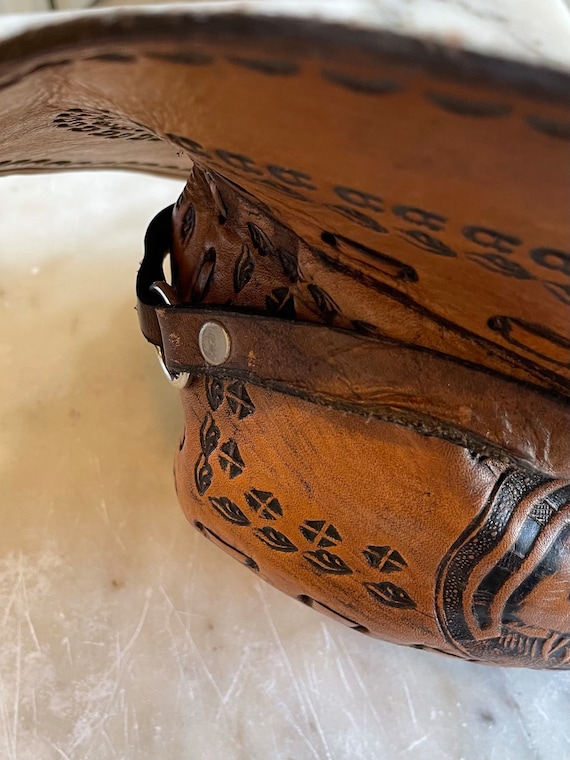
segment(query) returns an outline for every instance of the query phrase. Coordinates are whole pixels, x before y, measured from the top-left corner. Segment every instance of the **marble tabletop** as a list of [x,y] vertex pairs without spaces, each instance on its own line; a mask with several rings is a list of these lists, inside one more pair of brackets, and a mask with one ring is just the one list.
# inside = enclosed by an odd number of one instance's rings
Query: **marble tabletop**
[[[176,503],[171,464],[183,421],[177,394],[164,381],[152,351],[140,336],[134,306],[133,284],[145,228],[154,214],[177,197],[181,182],[119,173],[79,174],[14,177],[1,179],[2,241],[0,255],[0,757],[7,760],[439,760],[568,760],[570,756],[570,674],[494,669],[382,643],[331,622],[269,587],[190,529]],[[457,13],[474,2],[423,0]],[[544,1],[533,8],[552,6],[554,18],[567,12],[561,0]],[[482,14],[504,4],[479,0]]]

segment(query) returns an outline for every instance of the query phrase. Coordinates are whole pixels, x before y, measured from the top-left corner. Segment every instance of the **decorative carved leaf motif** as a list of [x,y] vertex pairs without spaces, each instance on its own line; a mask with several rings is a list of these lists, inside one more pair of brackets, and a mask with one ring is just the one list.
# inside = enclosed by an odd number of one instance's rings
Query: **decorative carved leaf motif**
[[526,121],[530,127],[550,137],[558,138],[558,139],[570,141],[570,122],[560,122],[538,116],[529,116]]
[[267,236],[259,227],[249,221],[247,224],[251,239],[255,249],[260,256],[275,255],[275,250],[273,245]]
[[250,281],[255,269],[255,262],[248,244],[244,242],[240,255],[237,260],[235,265],[233,277],[234,290],[237,295]]
[[320,550],[313,552],[306,552],[303,556],[308,562],[316,568],[327,573],[338,575],[345,575],[352,574],[352,570],[339,556],[326,550]]
[[296,311],[294,303],[294,299],[287,287],[282,287],[271,290],[271,295],[266,297],[266,307],[267,311],[270,315],[292,320],[296,320]]
[[238,506],[227,497],[209,497],[209,500],[213,507],[224,519],[233,524],[241,526],[246,526],[250,525],[250,521]]
[[323,77],[329,81],[354,92],[370,95],[384,95],[399,92],[402,88],[399,83],[391,80],[375,78],[363,78],[336,71],[330,69],[323,71]]
[[277,255],[281,264],[284,274],[288,277],[291,282],[297,282],[299,277],[298,272],[298,265],[297,254],[279,247],[277,250]]
[[385,605],[396,608],[407,609],[415,609],[417,605],[405,590],[390,582],[381,582],[379,583],[364,583],[365,588],[376,600]]
[[202,302],[205,298],[209,290],[211,284],[215,269],[217,255],[215,248],[210,247],[205,253],[201,263],[196,272],[192,286],[191,299],[192,304],[197,304]]
[[228,386],[227,392],[227,402],[233,414],[237,414],[240,421],[255,411],[255,407],[251,398],[243,383],[237,381]]
[[352,320],[352,324],[355,330],[360,333],[364,335],[374,335],[378,333],[378,328],[374,325],[368,322],[361,320]]
[[505,116],[511,112],[512,108],[509,104],[496,102],[486,102],[466,99],[446,93],[440,92],[427,92],[428,99],[435,104],[445,110],[458,115],[482,118],[493,118]]
[[194,231],[195,227],[196,218],[196,214],[194,206],[189,205],[186,211],[182,220],[181,229],[181,236],[184,243],[187,243]]
[[228,59],[236,65],[271,76],[293,76],[298,72],[299,66],[294,62],[283,60],[246,58],[239,56],[229,56]]
[[566,305],[570,305],[570,285],[566,285],[558,283],[552,282],[543,283],[545,288],[556,298]]
[[260,529],[255,529],[255,536],[270,548],[274,550],[289,553],[298,552],[297,548],[289,538],[282,533],[271,527],[265,527]]
[[202,451],[205,457],[208,458],[217,447],[220,436],[220,431],[213,418],[210,412],[208,413],[203,422],[200,431],[200,440]]
[[415,229],[411,230],[401,230],[402,233],[408,237],[415,246],[434,254],[447,257],[457,257],[457,254],[448,246],[444,242],[424,231]]
[[227,209],[214,177],[210,172],[207,171],[203,173],[206,180],[215,206],[218,213],[218,220],[220,224],[224,224],[227,219]]
[[224,382],[220,379],[216,377],[210,377],[206,376],[205,383],[206,394],[208,402],[212,410],[215,411],[220,407],[224,399]]
[[505,276],[509,276],[521,280],[530,280],[534,279],[533,275],[522,266],[516,262],[498,253],[486,253],[484,254],[472,254],[466,257],[488,270]]
[[315,303],[327,322],[332,322],[340,312],[340,309],[330,295],[319,286],[314,284],[309,284],[308,289]]
[[359,211],[355,208],[351,206],[347,206],[340,204],[331,204],[329,207],[352,221],[353,221],[362,226],[372,230],[378,233],[386,233],[390,232],[387,228],[379,224],[378,221],[370,216]]
[[401,554],[389,546],[376,546],[370,545],[363,552],[365,559],[372,568],[379,569],[381,572],[388,573],[401,571],[407,564]]
[[[106,110],[89,110],[78,108],[71,108],[66,111],[57,115],[53,121],[54,126],[75,132],[81,132],[90,136],[109,139],[126,139],[132,141],[158,141],[158,137],[147,130],[147,128],[133,121],[127,120],[119,114]],[[112,54],[112,60],[121,61],[130,60],[128,55]],[[111,60],[108,55],[103,60]]]
[[259,513],[263,519],[274,520],[283,515],[283,511],[280,503],[273,493],[252,488],[251,491],[245,494],[245,499],[252,510]]
[[219,461],[223,472],[227,473],[230,479],[232,479],[240,475],[246,466],[241,456],[236,439],[230,439],[221,446],[221,450],[224,455],[219,455]]
[[199,495],[203,496],[211,485],[213,477],[212,467],[202,452],[196,464],[194,472],[196,485]]
[[335,546],[343,540],[335,526],[326,522],[325,520],[307,520],[299,529],[302,534],[310,543],[314,543],[318,538],[317,547],[330,547]]

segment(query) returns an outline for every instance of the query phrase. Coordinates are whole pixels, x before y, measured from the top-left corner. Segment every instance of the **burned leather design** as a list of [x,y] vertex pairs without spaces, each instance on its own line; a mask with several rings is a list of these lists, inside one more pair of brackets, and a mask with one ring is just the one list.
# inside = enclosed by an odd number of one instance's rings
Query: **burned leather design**
[[[489,663],[569,668],[569,545],[570,270],[569,229],[570,89],[567,75],[387,34],[312,21],[216,13],[183,6],[149,15],[136,10],[66,19],[7,38],[0,43],[0,173],[96,168],[135,170],[185,178],[196,167],[174,212],[161,215],[168,233],[150,236],[163,252],[170,250],[179,306],[169,307],[139,290],[139,316],[145,336],[163,350],[170,372],[191,370],[192,380],[182,394],[186,427],[175,465],[179,498],[187,515],[206,536],[284,592],[358,630],[392,641]],[[203,365],[195,345],[195,330],[208,314],[226,322],[235,354],[218,370]],[[148,272],[163,280],[161,261]]]
[[[179,497],[189,519],[206,536],[263,577],[301,601],[359,631],[394,641],[488,663],[558,669],[570,666],[570,601],[568,596],[570,535],[570,480],[541,473],[531,466],[515,466],[505,457],[494,458],[418,430],[410,421],[387,422],[374,415],[344,414],[309,396],[303,399],[231,377],[231,369],[194,369],[196,375],[182,395],[186,418],[184,442],[175,462]],[[262,204],[216,174],[196,166],[174,209],[172,250],[178,297],[207,318],[209,307],[222,322],[234,312],[318,323],[380,338],[377,325],[373,324],[374,293],[368,295],[368,303],[354,301],[340,271],[336,281],[327,280],[318,252]],[[172,358],[184,356],[175,311],[165,310],[164,330],[173,340]],[[387,259],[393,270],[413,280],[413,266],[379,256],[379,278]],[[251,350],[251,364],[255,368],[257,353]],[[513,382],[512,394],[523,391]],[[489,422],[501,426],[501,418]]]

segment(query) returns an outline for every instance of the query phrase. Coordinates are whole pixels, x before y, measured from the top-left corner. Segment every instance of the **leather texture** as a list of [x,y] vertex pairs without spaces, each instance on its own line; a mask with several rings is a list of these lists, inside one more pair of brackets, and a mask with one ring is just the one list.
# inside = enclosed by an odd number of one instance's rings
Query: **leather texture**
[[[189,519],[208,538],[288,594],[358,630],[398,642],[500,664],[565,667],[568,508],[570,499],[569,404],[513,378],[421,346],[388,339],[377,325],[357,318],[375,312],[373,288],[355,303],[343,273],[327,281],[318,269],[323,257],[225,179],[196,166],[173,212],[173,231],[164,228],[172,211],[166,210],[156,231],[152,227],[138,292],[157,278],[165,253],[171,250],[178,303],[168,306],[139,305],[143,333],[161,348],[169,370],[189,373],[190,381],[182,393],[186,424],[175,467],[179,498]],[[200,327],[213,320],[224,327],[230,339],[231,351],[222,366],[209,366],[200,352]]]
[[[570,80],[565,75],[385,35],[316,23],[225,15],[203,16],[187,11],[82,18],[24,34],[0,44],[1,170],[5,172],[115,167],[189,178],[181,197],[150,227],[137,288],[142,333],[161,349],[170,372],[189,372],[190,380],[181,394],[185,423],[175,466],[178,496],[188,518],[204,535],[286,593],[360,631],[392,641],[492,664],[570,669],[570,307]],[[219,368],[204,363],[196,336],[208,319],[221,323],[230,335],[231,355]],[[173,304],[166,306],[149,286],[164,279],[163,258],[171,254]]]

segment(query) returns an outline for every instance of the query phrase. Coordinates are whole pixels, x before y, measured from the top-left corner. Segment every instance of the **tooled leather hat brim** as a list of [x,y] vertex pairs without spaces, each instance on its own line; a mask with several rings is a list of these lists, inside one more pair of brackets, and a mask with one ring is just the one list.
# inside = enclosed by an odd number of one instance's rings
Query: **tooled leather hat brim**
[[[342,259],[364,269],[379,251],[414,267],[416,281],[404,281],[392,270],[381,277],[416,312],[433,323],[430,346],[463,357],[466,338],[471,358],[490,368],[568,398],[570,186],[567,171],[570,154],[570,87],[567,75],[374,31],[359,30],[301,20],[215,14],[206,16],[186,10],[159,14],[88,15],[25,32],[0,44],[0,103],[3,130],[0,170],[9,173],[84,168],[123,168],[186,177],[191,157],[238,183],[276,211],[286,224],[302,218],[309,228],[307,235],[322,246],[322,233],[338,231],[365,247],[343,246]],[[405,339],[417,331],[412,324],[386,325],[386,334]]]
[[[296,19],[201,13],[188,10],[78,17],[27,31],[0,43],[0,170],[5,173],[113,167],[187,178],[195,162],[185,193],[168,215],[166,247],[174,257],[179,308],[161,310],[140,291],[139,311],[151,314],[147,336],[161,347],[170,366],[195,378],[183,392],[187,431],[177,462],[178,490],[185,512],[201,531],[288,593],[373,635],[485,661],[541,667],[568,667],[570,656],[566,597],[570,460],[570,78],[564,74],[380,32]],[[182,313],[198,303],[221,317],[242,353],[239,366],[200,369],[194,345],[180,338],[192,329]],[[283,346],[295,347],[282,364],[254,360]],[[381,375],[392,396],[367,406]],[[543,610],[541,588],[558,601]],[[374,346],[376,364],[367,361],[366,346]],[[211,278],[214,248],[218,267]]]

